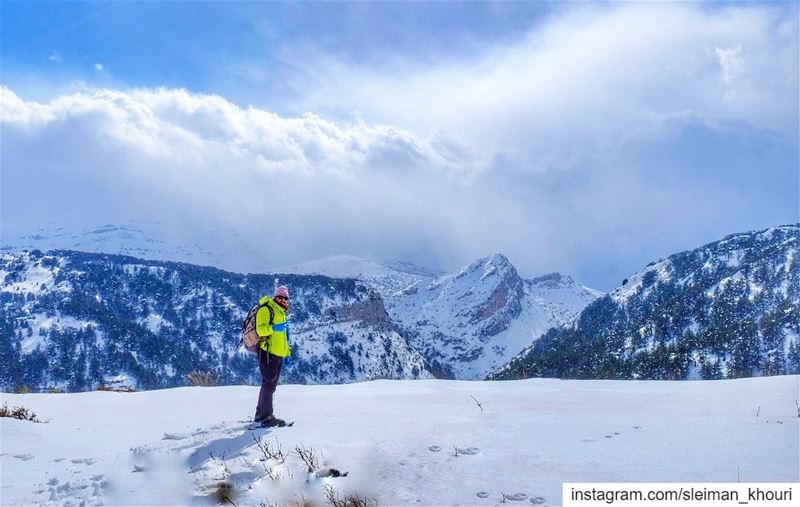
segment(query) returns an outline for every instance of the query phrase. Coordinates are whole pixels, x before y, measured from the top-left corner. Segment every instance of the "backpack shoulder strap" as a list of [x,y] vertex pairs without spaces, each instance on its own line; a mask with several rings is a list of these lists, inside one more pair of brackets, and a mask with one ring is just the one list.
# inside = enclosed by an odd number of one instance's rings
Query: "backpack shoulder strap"
[[274,309],[267,303],[266,303],[262,306],[266,306],[268,310],[270,315],[269,323],[271,326],[274,322],[274,315],[275,317]]

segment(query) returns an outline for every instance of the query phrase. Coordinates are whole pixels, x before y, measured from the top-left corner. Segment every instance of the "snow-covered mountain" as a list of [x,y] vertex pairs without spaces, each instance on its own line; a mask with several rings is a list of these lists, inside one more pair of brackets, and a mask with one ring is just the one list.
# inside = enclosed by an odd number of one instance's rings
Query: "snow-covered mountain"
[[432,376],[468,379],[479,379],[511,358],[546,328],[566,322],[597,295],[564,276],[555,274],[523,281],[508,260],[500,254],[478,261],[453,274],[443,276],[405,263],[376,263],[352,257],[336,257],[281,270],[302,272],[277,275],[243,275],[190,264],[145,260],[124,256],[62,251],[44,253],[35,250],[0,254],[0,301],[3,311],[0,321],[0,386],[54,386],[76,390],[91,388],[121,376],[141,388],[185,385],[185,375],[192,371],[212,371],[219,383],[256,382],[258,374],[246,354],[237,349],[238,328],[245,312],[260,295],[270,292],[277,278],[293,290],[292,323],[296,365],[283,375],[287,382],[334,383],[379,378],[424,378]]
[[800,225],[787,225],[759,231],[732,235],[694,250],[682,252],[652,263],[631,277],[610,294],[589,305],[575,322],[565,327],[552,329],[492,378],[516,378],[534,376],[671,379],[736,377],[800,372]]
[[67,250],[125,255],[151,260],[183,262],[242,272],[265,272],[269,270],[271,262],[250,238],[229,229],[204,228],[196,231],[185,224],[177,225],[164,222],[131,221],[122,223],[110,223],[87,227],[68,228],[55,224],[44,225],[34,232],[16,233],[4,230],[1,247],[3,251],[40,250]]
[[[250,386],[190,387],[131,393],[90,392],[73,394],[3,394],[3,403],[35,412],[41,423],[1,417],[0,487],[3,506],[44,505],[329,505],[327,487],[341,500],[358,496],[373,505],[561,506],[563,482],[698,483],[747,483],[787,483],[800,481],[800,421],[795,410],[799,377],[778,377],[701,382],[524,380],[507,382],[423,381],[379,381],[333,386],[282,385],[276,392],[276,413],[296,423],[290,428],[249,431],[242,420],[251,416],[259,389]],[[310,474],[297,449],[316,459],[315,473]],[[348,474],[334,478],[330,468]]]
[[508,259],[500,253],[478,260],[454,273],[441,274],[406,263],[379,263],[352,256],[331,257],[299,265],[282,267],[279,271],[285,272],[356,278],[380,292],[383,296],[389,316],[399,327],[401,333],[415,349],[423,354],[435,374],[445,378],[478,379],[505,363],[548,328],[566,323],[602,293],[581,286],[569,277],[555,273],[530,280],[523,280]]
[[[139,389],[186,385],[185,375],[192,371],[211,371],[218,383],[256,383],[258,371],[249,355],[238,347],[238,334],[244,314],[261,295],[270,294],[278,278],[273,275],[244,275],[180,263],[143,260],[124,256],[62,251],[47,252],[0,253],[0,386],[6,388],[51,386],[76,390],[90,389],[121,376],[128,377]],[[280,283],[288,284],[293,292],[291,322],[295,364],[282,375],[287,382],[331,383],[383,378],[430,378],[422,357],[399,335],[386,312],[380,294],[359,281],[307,275],[280,275]]]
[[440,377],[464,379],[478,379],[504,364],[548,328],[566,323],[577,315],[584,307],[603,293],[581,286],[569,277],[555,273],[529,280],[522,279],[510,261],[500,253],[478,260],[454,273],[442,274],[406,263],[379,263],[352,256],[338,256],[282,268],[277,271],[355,278],[374,288],[382,294],[389,315],[412,346],[424,355],[433,371]]
[[388,313],[399,325],[402,333],[413,347],[424,355],[435,372],[442,376],[465,379],[479,379],[506,362],[546,329],[568,322],[599,294],[577,284],[570,277],[553,274],[531,280],[522,279],[507,258],[499,253],[476,261],[455,273],[437,277],[426,277],[385,298]]

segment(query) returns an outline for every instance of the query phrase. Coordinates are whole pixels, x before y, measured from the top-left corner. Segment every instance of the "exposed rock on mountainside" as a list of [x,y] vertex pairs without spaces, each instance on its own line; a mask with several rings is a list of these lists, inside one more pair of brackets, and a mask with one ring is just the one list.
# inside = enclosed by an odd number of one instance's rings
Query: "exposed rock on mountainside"
[[596,297],[596,292],[576,284],[570,277],[554,274],[532,280],[523,280],[506,257],[499,253],[477,261],[455,273],[439,277],[425,277],[402,290],[386,296],[387,311],[414,348],[422,353],[439,376],[467,379],[479,379],[506,362],[547,328],[565,323]]

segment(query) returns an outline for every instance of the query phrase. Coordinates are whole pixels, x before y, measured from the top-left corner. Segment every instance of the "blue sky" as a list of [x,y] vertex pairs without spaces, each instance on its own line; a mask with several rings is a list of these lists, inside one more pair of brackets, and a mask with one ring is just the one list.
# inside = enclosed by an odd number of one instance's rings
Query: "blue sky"
[[[373,3],[3,2],[0,30],[3,240],[21,235],[53,217],[74,228],[144,219],[171,223],[178,230],[225,230],[249,238],[255,251],[268,248],[277,266],[338,254],[401,259],[452,269],[485,255],[502,251],[527,277],[558,270],[605,291],[652,260],[739,232],[799,221],[800,195],[798,176],[798,9],[796,3],[577,3],[503,2]],[[246,217],[270,215],[280,206],[281,243],[255,236]],[[29,192],[37,192],[41,204],[31,208]]]
[[[522,36],[553,7],[550,3],[520,2],[478,3],[474,2],[352,3],[318,2],[285,3],[271,2],[4,2],[2,8],[2,63],[7,85],[24,87],[32,77],[54,77],[52,86],[65,86],[80,80],[92,85],[159,86],[188,89],[200,93],[217,93],[245,105],[250,104],[288,114],[285,94],[292,95],[280,82],[296,70],[292,60],[304,51],[323,49],[350,63],[367,66],[418,65],[468,56],[488,44],[502,43]],[[257,65],[265,71],[254,80],[236,71],[239,65]],[[103,72],[96,72],[96,63],[103,65]]]

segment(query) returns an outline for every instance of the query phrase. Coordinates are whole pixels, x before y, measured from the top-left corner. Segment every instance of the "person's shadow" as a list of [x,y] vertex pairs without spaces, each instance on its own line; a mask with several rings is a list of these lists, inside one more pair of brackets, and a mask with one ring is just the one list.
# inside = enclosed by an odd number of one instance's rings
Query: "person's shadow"
[[271,432],[268,428],[257,428],[253,429],[245,429],[241,435],[213,440],[198,448],[189,456],[187,463],[190,474],[198,470],[207,463],[214,460],[219,460],[223,461],[241,456],[248,447],[257,445],[256,440],[261,437]]

